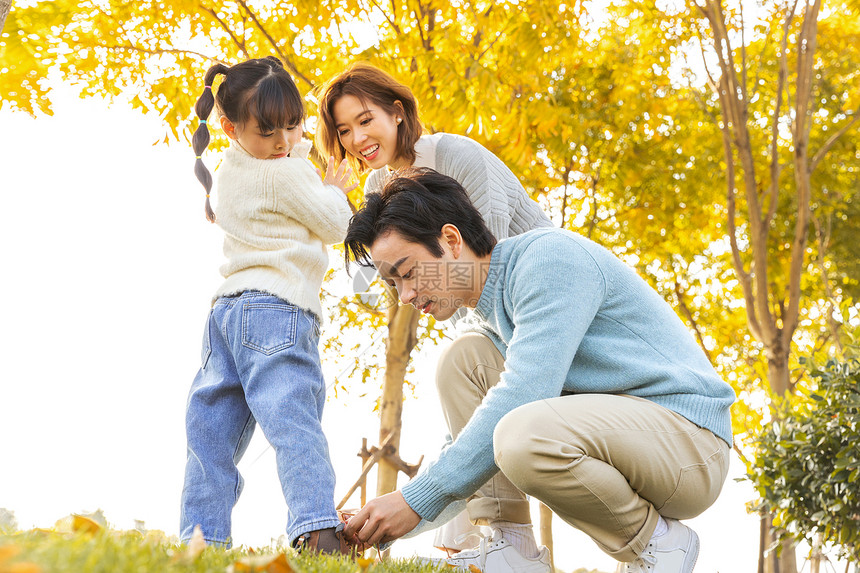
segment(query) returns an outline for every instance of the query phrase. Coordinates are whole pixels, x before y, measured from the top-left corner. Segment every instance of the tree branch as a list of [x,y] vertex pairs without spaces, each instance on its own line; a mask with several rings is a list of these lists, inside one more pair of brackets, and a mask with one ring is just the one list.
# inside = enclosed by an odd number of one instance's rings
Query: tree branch
[[376,8],[379,12],[392,27],[396,31],[398,35],[402,35],[402,31],[401,31],[396,22],[396,6],[394,0],[391,1],[392,7],[392,17],[389,17],[388,12],[381,7],[376,0],[369,0],[371,5]]
[[789,298],[786,314],[783,318],[782,341],[784,349],[789,347],[798,322],[801,291],[801,282],[806,246],[806,241],[809,222],[811,196],[809,166],[807,153],[811,123],[809,106],[812,94],[812,79],[814,63],[814,55],[817,44],[817,22],[822,0],[813,0],[812,6],[807,6],[799,42],[798,67],[795,112],[795,127],[793,134],[795,165],[795,178],[797,186],[797,219],[795,225],[795,236],[792,245],[789,272]]
[[6,20],[11,8],[11,0],[0,0],[0,32],[2,32]]
[[565,166],[563,171],[564,187],[563,197],[561,209],[561,213],[560,228],[566,228],[566,214],[568,199],[568,190],[569,176],[572,168],[573,158],[571,158]]
[[753,293],[760,334],[764,337],[761,341],[770,346],[778,331],[769,304],[767,241],[768,243],[769,227],[764,225],[751,143],[747,122],[748,114],[747,103],[739,87],[734,64],[732,47],[721,4],[716,0],[709,0],[709,15],[716,46],[725,45],[725,55],[718,49],[722,71],[721,86],[721,102],[732,121],[733,139],[743,171],[743,184],[747,206],[750,242],[752,251],[751,275],[756,285]]
[[699,345],[705,354],[711,364],[713,364],[713,358],[705,345],[703,336],[698,325],[685,301],[685,293],[681,288],[681,286],[676,276],[674,279],[674,291],[680,308],[690,324],[696,336]]
[[[429,9],[424,6],[420,0],[418,0],[417,3],[418,8],[415,12],[418,21],[417,26],[422,46],[426,52],[433,52],[433,50],[430,39],[430,35],[433,29],[435,20],[435,11],[431,8]],[[428,17],[427,23],[428,27],[426,35],[422,24],[425,17]]]
[[[397,11],[398,6],[397,5],[396,0],[390,0],[391,6],[391,12],[393,20],[396,22],[398,17],[397,15],[398,9]],[[395,27],[395,29],[399,32],[397,33],[401,33],[399,29]]]
[[824,258],[824,254],[829,246],[830,234],[830,219],[828,218],[827,230],[823,231],[819,219],[811,212],[811,218],[816,230],[816,237],[818,241],[818,251],[817,262],[821,276],[827,302],[827,324],[838,352],[842,354],[842,347],[839,335],[839,327],[842,325],[834,319],[835,307],[833,293],[830,285]]
[[587,237],[592,238],[594,231],[599,220],[597,197],[596,189],[599,183],[600,178],[599,172],[594,174],[590,177],[591,183],[589,190],[591,191],[592,207],[593,213],[589,220]]
[[231,38],[234,43],[239,49],[244,58],[248,58],[250,57],[247,51],[244,39],[237,37],[230,26],[218,16],[214,9],[201,5],[201,9],[209,14]]
[[302,80],[312,89],[316,87],[313,81],[300,72],[291,59],[287,57],[259,20],[254,12],[250,9],[245,0],[238,0],[239,4],[243,7],[246,12],[260,31],[266,38],[277,53],[279,57],[292,74]]
[[131,51],[143,53],[151,55],[177,54],[186,55],[192,55],[204,59],[230,66],[230,64],[215,57],[191,50],[166,48],[156,49],[141,48],[133,45],[103,45],[102,47],[111,50]]
[[780,58],[776,96],[776,102],[772,121],[771,150],[771,181],[770,202],[767,214],[763,224],[769,228],[775,216],[778,205],[779,185],[779,178],[781,171],[778,148],[779,125],[783,93],[785,82],[788,72],[786,53],[787,49],[787,40],[797,1],[796,0],[785,20],[784,30],[780,45]]
[[851,115],[853,115],[852,119],[843,126],[838,132],[831,136],[812,158],[809,168],[809,173],[812,173],[820,162],[833,146],[839,138],[849,131],[860,118],[860,108]]
[[[719,60],[721,72],[719,83],[712,85],[718,95],[724,121],[719,126],[722,134],[724,153],[727,165],[727,224],[733,263],[743,292],[749,328],[752,335],[768,347],[777,331],[768,305],[767,264],[767,228],[763,229],[754,172],[754,165],[750,149],[744,110],[741,105],[733,66],[729,59],[732,53],[728,36],[718,3],[709,0],[705,7],[695,4],[709,22],[713,36],[713,44]],[[750,272],[746,273],[737,240],[734,152],[733,145],[737,147],[744,171],[744,181],[748,206],[752,257]],[[726,45],[726,55],[723,54],[722,45]]]
[[747,75],[748,71],[747,66],[747,60],[745,36],[745,26],[743,6],[742,0],[739,4],[741,26],[741,90],[744,101],[749,101],[747,83]]

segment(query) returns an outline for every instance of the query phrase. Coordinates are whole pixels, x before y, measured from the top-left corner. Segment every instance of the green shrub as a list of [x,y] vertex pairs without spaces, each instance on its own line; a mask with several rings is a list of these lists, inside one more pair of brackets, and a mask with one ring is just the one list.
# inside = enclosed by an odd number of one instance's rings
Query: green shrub
[[814,391],[807,392],[798,403],[785,405],[780,409],[774,422],[763,429],[756,441],[755,464],[746,474],[760,497],[756,509],[769,512],[774,516],[774,525],[784,530],[783,538],[804,539],[811,544],[815,536],[821,535],[825,544],[835,548],[840,557],[855,562],[860,561],[860,488],[857,484],[860,476],[860,359],[850,358],[841,361],[830,360],[822,368],[806,360]]

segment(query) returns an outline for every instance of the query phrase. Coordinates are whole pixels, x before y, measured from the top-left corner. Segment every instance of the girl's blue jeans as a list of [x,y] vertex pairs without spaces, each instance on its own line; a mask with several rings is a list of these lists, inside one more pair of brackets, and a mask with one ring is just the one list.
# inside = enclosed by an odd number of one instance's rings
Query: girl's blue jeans
[[187,461],[181,501],[180,539],[188,541],[198,523],[207,542],[229,547],[231,543],[231,513],[243,487],[243,480],[237,468],[258,423],[274,450],[280,481],[287,506],[287,536],[290,542],[303,533],[336,526],[339,522],[334,505],[335,476],[321,422],[326,390],[318,353],[319,329],[317,320],[313,314],[266,293],[249,291],[236,296],[218,298],[210,312],[204,335],[201,367],[190,389],[186,413]]

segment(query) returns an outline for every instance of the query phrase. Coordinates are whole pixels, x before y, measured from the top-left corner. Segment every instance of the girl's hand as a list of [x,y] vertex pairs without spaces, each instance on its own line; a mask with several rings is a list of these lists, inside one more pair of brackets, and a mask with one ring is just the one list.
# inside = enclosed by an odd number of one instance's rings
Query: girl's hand
[[358,182],[350,184],[349,181],[352,174],[352,171],[348,164],[347,159],[343,159],[335,172],[334,165],[334,157],[330,157],[327,168],[323,183],[333,185],[339,188],[346,194],[353,190],[358,186]]

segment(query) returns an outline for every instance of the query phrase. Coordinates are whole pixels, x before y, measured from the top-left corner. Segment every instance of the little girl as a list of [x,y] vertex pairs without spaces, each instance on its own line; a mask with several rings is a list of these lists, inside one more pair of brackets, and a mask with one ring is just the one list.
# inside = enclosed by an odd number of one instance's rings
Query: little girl
[[[328,265],[326,245],[342,241],[352,212],[347,197],[350,170],[343,161],[336,172],[330,160],[324,181],[306,158],[296,156],[302,136],[303,102],[294,83],[277,58],[252,59],[231,67],[219,64],[210,67],[204,77],[204,91],[194,108],[201,122],[192,139],[197,159],[194,171],[206,190],[206,216],[212,222],[217,221],[209,200],[212,178],[200,157],[210,141],[206,120],[216,103],[222,128],[231,140],[218,174],[218,223],[226,233],[223,250],[228,260],[220,269],[226,280],[215,294],[204,333],[201,366],[189,393],[186,422],[188,453],[181,503],[180,537],[187,542],[198,524],[207,542],[227,547],[231,546],[231,513],[244,485],[237,467],[258,422],[276,454],[277,467],[288,510],[287,537],[295,547],[327,552],[345,551],[335,527],[340,523],[334,505],[335,476],[321,422],[326,390],[318,352],[321,284]],[[225,76],[213,98],[212,82],[219,73]]]

